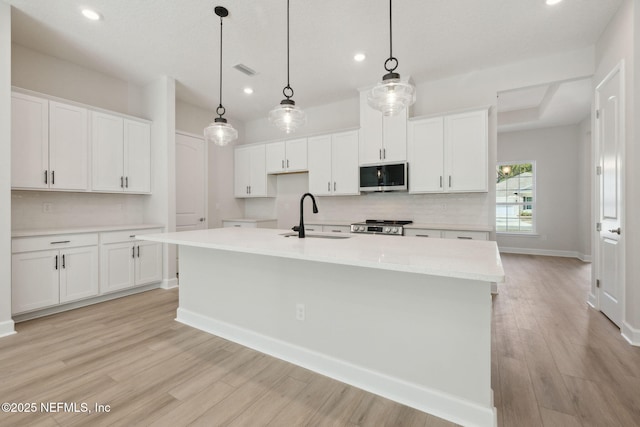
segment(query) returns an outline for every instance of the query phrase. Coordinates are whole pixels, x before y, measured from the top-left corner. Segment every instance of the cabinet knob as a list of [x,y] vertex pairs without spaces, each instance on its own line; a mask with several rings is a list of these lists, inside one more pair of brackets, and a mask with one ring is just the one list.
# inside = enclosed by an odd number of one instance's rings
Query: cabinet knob
[[205,218],[199,218],[200,223],[201,222],[204,222],[205,220]]

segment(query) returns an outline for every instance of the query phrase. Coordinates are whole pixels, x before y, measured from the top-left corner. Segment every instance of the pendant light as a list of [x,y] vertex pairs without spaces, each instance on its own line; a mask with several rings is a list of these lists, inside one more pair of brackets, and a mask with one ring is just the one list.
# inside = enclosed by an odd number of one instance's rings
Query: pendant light
[[219,117],[214,118],[214,122],[204,129],[205,140],[220,146],[224,146],[236,140],[238,136],[237,130],[231,126],[223,116],[226,111],[222,104],[222,25],[223,17],[227,17],[229,12],[225,7],[220,6],[216,6],[214,10],[215,14],[220,17],[220,90],[219,95],[220,103],[216,110],[216,113]]
[[389,58],[384,62],[384,67],[387,72],[383,77],[381,82],[376,85],[369,93],[367,99],[369,105],[373,108],[380,111],[386,116],[395,115],[415,102],[415,90],[414,86],[407,82],[400,81],[400,75],[395,72],[398,65],[398,59],[393,57],[392,48],[392,0],[389,0],[390,53]]
[[289,58],[289,0],[287,0],[287,86],[284,87],[283,94],[285,97],[269,114],[269,121],[277,127],[287,133],[293,132],[298,128],[306,123],[306,114],[300,108],[295,105],[295,101],[292,99],[294,92],[290,85]]

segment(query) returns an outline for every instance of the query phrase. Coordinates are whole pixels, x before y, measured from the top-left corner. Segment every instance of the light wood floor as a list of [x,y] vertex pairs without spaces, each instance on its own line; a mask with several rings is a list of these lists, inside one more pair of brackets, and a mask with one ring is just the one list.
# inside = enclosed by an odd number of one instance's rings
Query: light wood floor
[[[92,410],[95,403],[111,405],[109,414],[60,413],[14,414],[0,413],[0,426],[152,425],[157,426],[203,425],[342,426],[453,426],[447,422],[188,327],[174,321],[178,292],[157,290],[16,325],[19,334],[0,339],[0,402],[87,402]],[[628,345],[608,319],[586,306],[590,265],[573,259],[502,255],[508,279],[494,298],[492,380],[500,426],[640,426],[640,349]]]

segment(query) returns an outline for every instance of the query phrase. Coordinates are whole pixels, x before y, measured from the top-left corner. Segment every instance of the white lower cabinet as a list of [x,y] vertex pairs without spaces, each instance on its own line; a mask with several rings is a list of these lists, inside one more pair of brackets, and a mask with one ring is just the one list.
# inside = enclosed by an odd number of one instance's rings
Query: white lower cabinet
[[407,228],[405,231],[405,236],[440,238],[470,240],[489,240],[489,233],[485,231],[449,230],[413,228]]
[[159,243],[134,240],[136,234],[147,234],[160,233],[161,229],[149,229],[145,230],[134,230],[100,233],[100,260],[101,264],[100,273],[100,294],[108,293],[143,285],[161,281],[162,277],[162,255],[163,245]]
[[345,233],[350,233],[350,225],[334,225],[326,224],[322,225],[318,224],[305,224],[305,232],[322,232]]
[[[98,295],[98,234],[79,234],[70,236],[26,237],[12,240],[12,314],[18,314],[90,297]],[[55,247],[60,249],[49,249]]]

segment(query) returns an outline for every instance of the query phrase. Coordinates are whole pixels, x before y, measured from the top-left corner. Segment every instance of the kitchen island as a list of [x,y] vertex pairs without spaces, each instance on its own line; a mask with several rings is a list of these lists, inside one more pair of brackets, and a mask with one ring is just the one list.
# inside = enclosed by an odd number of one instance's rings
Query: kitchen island
[[226,228],[137,236],[141,239],[180,245],[180,273],[178,321],[462,425],[495,426],[497,422],[491,387],[491,282],[504,282],[504,273],[495,242],[366,235],[334,235],[329,233],[303,239],[282,236],[286,230]]

